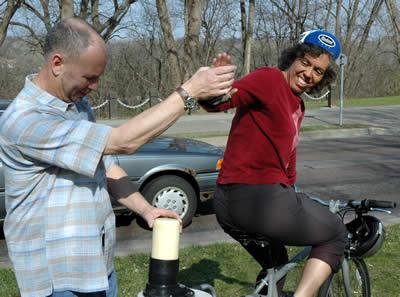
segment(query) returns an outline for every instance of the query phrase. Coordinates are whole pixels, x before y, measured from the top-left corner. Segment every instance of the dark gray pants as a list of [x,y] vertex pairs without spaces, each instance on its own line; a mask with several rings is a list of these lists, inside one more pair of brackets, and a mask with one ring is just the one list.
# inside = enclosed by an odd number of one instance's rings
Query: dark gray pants
[[263,184],[259,185],[237,184],[230,184],[226,185],[218,185],[214,202],[214,207],[218,221],[222,228],[235,239],[235,232],[240,229],[246,233],[264,235],[270,243],[275,263],[268,263],[265,249],[254,245],[244,246],[248,251],[260,264],[264,268],[285,264],[288,258],[285,245],[294,246],[312,246],[310,258],[317,258],[329,264],[334,272],[338,271],[347,241],[347,231],[341,219],[326,208],[311,200],[304,193],[296,193],[293,188],[278,184]]

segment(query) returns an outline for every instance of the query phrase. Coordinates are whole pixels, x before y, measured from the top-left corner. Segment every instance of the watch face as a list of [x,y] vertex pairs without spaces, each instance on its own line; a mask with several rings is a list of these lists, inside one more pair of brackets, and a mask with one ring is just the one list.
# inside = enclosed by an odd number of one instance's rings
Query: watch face
[[185,100],[185,107],[188,109],[193,109],[196,105],[196,101],[194,97],[190,96]]

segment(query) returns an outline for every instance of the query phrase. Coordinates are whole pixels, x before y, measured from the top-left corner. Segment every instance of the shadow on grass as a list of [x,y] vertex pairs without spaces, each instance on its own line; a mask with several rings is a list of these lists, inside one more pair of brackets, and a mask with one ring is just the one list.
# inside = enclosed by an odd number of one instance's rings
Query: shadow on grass
[[235,284],[243,286],[250,287],[254,285],[253,283],[245,282],[239,279],[233,278],[225,275],[221,273],[220,264],[215,261],[207,259],[203,259],[198,262],[192,265],[189,268],[180,270],[179,273],[179,282],[187,286],[191,287],[195,287],[201,284],[207,284],[215,287],[215,280],[220,280],[228,284]]

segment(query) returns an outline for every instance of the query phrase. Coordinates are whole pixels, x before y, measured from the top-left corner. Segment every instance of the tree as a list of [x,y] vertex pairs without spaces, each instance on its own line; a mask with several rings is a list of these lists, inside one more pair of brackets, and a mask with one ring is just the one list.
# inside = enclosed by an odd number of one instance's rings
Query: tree
[[232,54],[236,54],[235,42],[232,36],[235,36],[236,32],[238,31],[236,27],[237,21],[237,11],[234,9],[226,9],[235,7],[237,0],[209,0],[203,2],[201,26],[201,37],[204,41],[201,45],[200,55],[201,59],[200,61],[201,65],[207,65],[215,54],[215,53],[224,51]]
[[[200,66],[208,65],[216,53],[226,51],[232,56],[233,62],[238,66],[237,77],[253,69],[264,66],[277,66],[281,51],[296,42],[301,32],[314,29],[323,29],[336,34],[342,44],[343,52],[349,59],[345,69],[345,96],[354,97],[374,95],[396,95],[399,91],[398,81],[400,56],[399,13],[398,0],[281,0],[248,1],[242,0],[113,0],[1,0],[0,5],[0,39],[5,37],[5,32],[13,32],[13,36],[8,35],[0,49],[0,67],[7,70],[0,77],[0,94],[5,98],[17,93],[26,73],[36,72],[42,61],[40,52],[46,31],[56,22],[67,17],[78,16],[90,22],[106,40],[109,51],[109,61],[98,92],[93,92],[89,101],[95,106],[100,104],[107,98],[128,98],[130,106],[139,103],[137,97],[147,98],[149,93],[162,99],[169,94]],[[251,11],[254,2],[254,18]],[[31,47],[21,46],[28,43]],[[245,9],[241,15],[241,7]]]
[[255,0],[249,0],[249,11],[247,16],[246,11],[246,5],[245,0],[240,0],[241,20],[242,43],[243,63],[243,75],[247,75],[250,71],[251,48],[253,36],[253,29],[255,10]]
[[63,19],[72,18],[74,15],[74,4],[73,0],[59,0],[61,1],[60,5],[61,9],[61,19]]
[[2,45],[7,34],[8,27],[11,21],[11,20],[16,12],[21,6],[23,2],[23,0],[6,0],[8,1],[1,2],[0,5],[0,15],[2,15],[0,24],[0,46]]
[[21,28],[27,32],[30,39],[30,44],[40,50],[43,48],[43,38],[45,34],[42,30],[48,31],[54,23],[62,19],[73,17],[78,17],[87,21],[101,34],[105,41],[110,40],[122,25],[122,20],[127,13],[133,3],[140,0],[127,0],[113,1],[112,4],[108,1],[94,0],[90,1],[86,0],[82,0],[75,2],[72,0],[43,0],[39,1],[31,0],[16,0],[20,2],[9,0],[7,1],[21,4],[13,6],[20,9],[18,11],[19,15],[18,20],[10,21],[8,25]]
[[290,0],[279,1],[275,0],[271,0],[272,4],[281,11],[286,18],[286,21],[290,30],[289,31],[289,38],[290,42],[296,42],[301,32],[305,31],[304,28],[304,24],[307,18],[308,14],[308,2],[304,3],[302,0],[288,1]]
[[184,48],[184,61],[183,65],[184,75],[183,80],[187,80],[198,68],[200,65],[199,57],[200,51],[199,40],[201,23],[202,5],[202,0],[185,0],[185,25]]
[[180,85],[182,81],[182,77],[180,67],[178,53],[172,29],[169,18],[168,11],[165,0],[156,0],[156,4],[162,30],[166,47],[169,66],[170,67],[171,81],[172,85],[176,87]]
[[400,63],[400,18],[399,9],[397,6],[397,2],[394,0],[385,0],[386,6],[389,13],[390,17],[393,27],[393,34],[394,38],[393,39],[394,53],[396,56],[399,63]]

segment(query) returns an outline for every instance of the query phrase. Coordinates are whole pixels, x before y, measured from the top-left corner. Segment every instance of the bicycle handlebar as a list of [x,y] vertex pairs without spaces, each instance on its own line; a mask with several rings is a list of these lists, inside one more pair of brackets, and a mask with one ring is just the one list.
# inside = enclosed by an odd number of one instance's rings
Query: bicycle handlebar
[[368,210],[372,208],[392,209],[396,207],[396,202],[392,201],[385,201],[371,200],[365,199],[363,200],[350,200],[348,203],[349,206],[355,208],[361,207],[363,209]]
[[[349,207],[356,209],[361,209],[367,211],[368,211],[374,208],[389,209],[397,208],[396,207],[396,202],[392,201],[382,201],[365,199],[363,200],[351,200],[343,203],[343,202],[338,205],[340,209],[344,208]],[[309,198],[318,202],[323,205],[328,206],[329,206],[329,203],[324,201],[319,198],[311,196]]]

